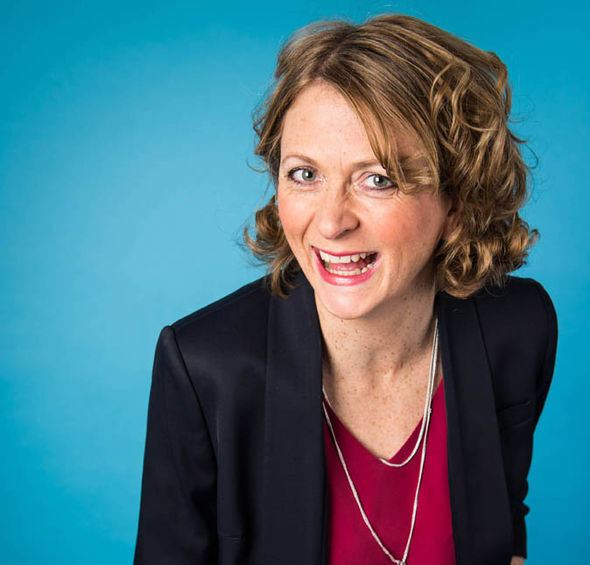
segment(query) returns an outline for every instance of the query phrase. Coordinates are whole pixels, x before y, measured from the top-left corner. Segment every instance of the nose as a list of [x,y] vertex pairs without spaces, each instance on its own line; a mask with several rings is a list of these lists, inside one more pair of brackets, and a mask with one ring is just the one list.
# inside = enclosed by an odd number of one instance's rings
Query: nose
[[338,238],[343,233],[356,229],[359,223],[359,219],[353,208],[353,204],[351,201],[351,196],[346,189],[340,190],[330,190],[327,186],[323,197],[319,203],[319,208],[316,213],[316,217],[318,222],[318,230],[322,236],[328,239],[333,239]]

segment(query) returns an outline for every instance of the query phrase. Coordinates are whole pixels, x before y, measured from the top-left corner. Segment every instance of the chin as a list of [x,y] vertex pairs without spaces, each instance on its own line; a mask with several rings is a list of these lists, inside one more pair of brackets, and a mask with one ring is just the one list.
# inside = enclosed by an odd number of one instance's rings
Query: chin
[[334,292],[331,294],[329,289],[323,288],[315,291],[316,303],[320,303],[323,309],[338,318],[345,320],[359,319],[365,317],[371,313],[377,305],[365,295],[361,297],[352,293],[349,297],[342,293]]

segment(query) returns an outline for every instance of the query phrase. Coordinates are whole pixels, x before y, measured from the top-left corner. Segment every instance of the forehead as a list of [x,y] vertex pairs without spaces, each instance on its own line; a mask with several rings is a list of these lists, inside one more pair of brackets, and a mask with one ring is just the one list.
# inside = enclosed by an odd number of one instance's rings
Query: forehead
[[[304,88],[295,99],[286,113],[283,121],[281,135],[281,154],[286,151],[293,152],[313,151],[322,155],[334,154],[339,156],[350,154],[357,158],[361,152],[364,157],[374,157],[365,125],[350,102],[334,87],[326,83],[314,83]],[[390,135],[390,143],[400,156],[411,154],[415,151],[417,145],[411,136],[398,128],[398,132],[392,131]]]

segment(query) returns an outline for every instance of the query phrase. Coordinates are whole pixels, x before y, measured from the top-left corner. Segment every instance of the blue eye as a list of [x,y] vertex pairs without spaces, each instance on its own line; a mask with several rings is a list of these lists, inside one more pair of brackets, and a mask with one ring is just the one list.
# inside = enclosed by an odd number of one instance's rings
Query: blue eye
[[[286,175],[286,177],[296,183],[301,185],[304,184],[308,184],[307,182],[303,182],[294,178],[294,174],[297,172],[302,171],[305,173],[309,173],[314,174],[316,173],[311,169],[306,167],[298,167],[296,168],[290,169]],[[308,181],[311,179],[303,179]]]
[[395,187],[393,181],[387,177],[383,175],[379,174],[372,174],[367,178],[376,177],[379,179],[382,179],[390,185],[386,186],[377,186],[376,188],[372,188],[372,190],[382,190],[391,188]]

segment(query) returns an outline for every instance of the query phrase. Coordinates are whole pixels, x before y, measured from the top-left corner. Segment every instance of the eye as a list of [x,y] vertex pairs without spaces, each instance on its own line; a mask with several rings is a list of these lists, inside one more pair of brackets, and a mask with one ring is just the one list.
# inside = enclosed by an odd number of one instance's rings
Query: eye
[[[302,185],[307,184],[314,179],[309,177],[315,175],[315,171],[307,167],[297,167],[289,170],[285,176],[289,179],[296,183]],[[299,180],[295,176],[295,174],[301,172],[303,180]]]
[[373,174],[366,178],[373,178],[377,179],[376,185],[373,187],[369,187],[373,190],[383,190],[391,188],[395,186],[394,182],[386,176],[379,174]]

